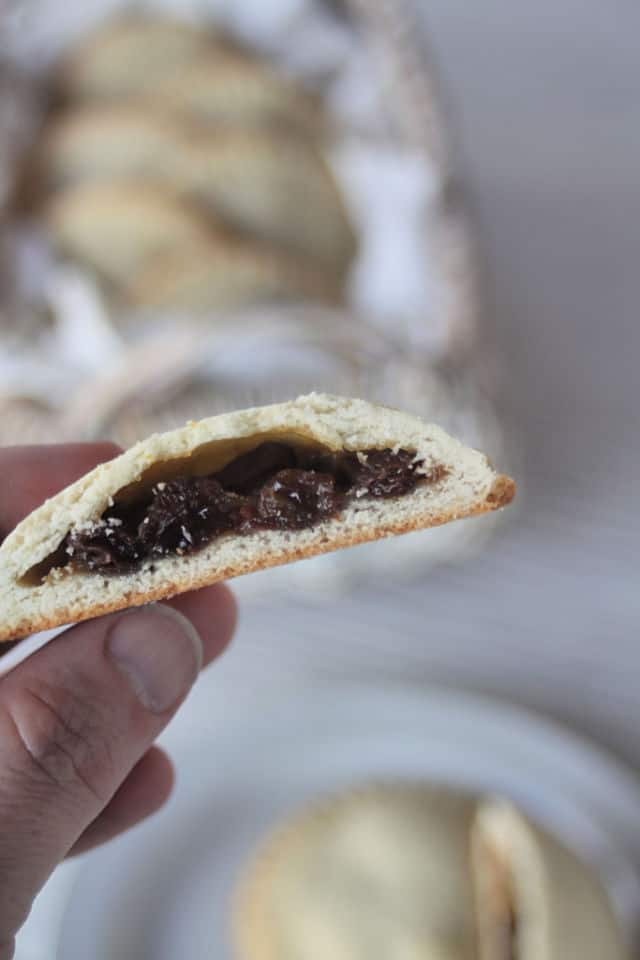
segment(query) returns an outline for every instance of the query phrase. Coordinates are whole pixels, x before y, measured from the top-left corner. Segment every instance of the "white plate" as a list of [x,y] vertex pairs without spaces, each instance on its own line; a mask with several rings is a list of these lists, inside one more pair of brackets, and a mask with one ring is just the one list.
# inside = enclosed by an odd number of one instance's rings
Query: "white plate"
[[161,815],[86,859],[74,889],[62,925],[59,960],[171,960],[209,957],[224,960],[231,957],[228,935],[230,898],[237,878],[252,849],[272,823],[312,797],[369,778],[427,778],[510,795],[599,867],[631,931],[633,918],[640,915],[640,885],[635,867],[640,861],[640,785],[628,771],[597,748],[535,716],[486,700],[454,692],[345,688],[311,693],[254,717],[243,730],[221,730],[178,761],[178,783],[174,799]]

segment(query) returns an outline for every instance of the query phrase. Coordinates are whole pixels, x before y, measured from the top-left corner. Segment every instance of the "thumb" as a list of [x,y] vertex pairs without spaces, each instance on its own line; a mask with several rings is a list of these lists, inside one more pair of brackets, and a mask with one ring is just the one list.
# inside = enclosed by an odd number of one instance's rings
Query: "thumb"
[[194,682],[202,661],[202,645],[193,625],[170,606],[154,605],[95,620],[71,629],[33,656],[0,681],[0,960],[12,955],[14,935],[28,914],[31,902],[57,863],[61,861],[89,824],[95,819],[172,716]]

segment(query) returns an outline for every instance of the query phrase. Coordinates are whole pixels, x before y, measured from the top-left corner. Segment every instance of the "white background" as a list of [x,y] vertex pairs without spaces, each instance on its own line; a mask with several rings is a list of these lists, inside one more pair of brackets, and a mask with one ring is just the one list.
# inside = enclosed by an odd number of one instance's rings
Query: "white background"
[[[433,42],[458,125],[496,287],[495,324],[509,360],[505,405],[526,445],[526,506],[519,525],[480,565],[430,580],[421,607],[429,622],[420,667],[427,674],[491,690],[551,712],[640,763],[640,612],[637,479],[640,460],[637,365],[640,354],[640,216],[639,5],[633,0],[540,0],[535,4],[490,0],[475,5],[462,0],[433,0],[424,4]],[[460,590],[466,601],[453,603]]]

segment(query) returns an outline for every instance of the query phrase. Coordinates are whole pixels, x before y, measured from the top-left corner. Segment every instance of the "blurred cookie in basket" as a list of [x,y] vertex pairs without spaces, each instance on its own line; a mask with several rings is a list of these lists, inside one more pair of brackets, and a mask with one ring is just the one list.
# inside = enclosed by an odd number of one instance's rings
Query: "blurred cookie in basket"
[[256,303],[283,302],[309,299],[327,303],[339,302],[341,295],[340,286],[330,275],[301,258],[244,241],[227,241],[212,237],[207,241],[176,247],[150,259],[147,266],[136,274],[125,291],[125,299],[133,308],[141,310],[168,309],[201,312],[229,309]]
[[38,153],[38,165],[45,190],[71,183],[128,176],[147,176],[166,181],[179,192],[193,197],[238,229],[315,258],[343,275],[355,254],[355,238],[336,181],[318,149],[309,142],[267,130],[225,130],[214,133],[205,132],[166,111],[145,109],[139,105],[99,104],[80,105],[56,115],[46,128]]
[[143,181],[123,180],[79,183],[54,195],[45,207],[44,216],[53,243],[61,251],[94,270],[101,278],[114,285],[122,286],[131,282],[141,268],[154,255],[195,243],[205,244],[214,228],[197,210],[189,207],[165,187]]
[[231,308],[256,302],[312,298],[331,303],[340,297],[339,285],[330,275],[298,257],[264,247],[248,240],[232,238],[219,229],[195,207],[184,202],[164,186],[140,181],[108,180],[80,183],[54,195],[44,211],[51,238],[58,249],[93,270],[109,287],[118,300],[137,309],[179,309],[199,311]]
[[159,102],[199,122],[213,127],[228,126],[272,126],[305,136],[314,137],[322,134],[324,125],[322,106],[318,98],[278,71],[269,63],[229,49],[219,49],[214,54],[200,57],[186,64],[178,71],[167,71],[145,90],[139,93],[151,103]]
[[237,124],[278,122],[309,134],[316,134],[322,126],[322,112],[319,100],[253,52],[239,47],[233,39],[206,26],[200,27],[160,17],[129,15],[109,21],[70,51],[60,64],[55,79],[55,86],[62,98],[75,101],[90,98],[123,100],[138,96],[172,105],[203,120]]
[[265,60],[220,32],[160,17],[132,14],[109,21],[70,50],[54,74],[54,87],[59,94],[32,155],[25,209],[42,218],[54,249],[93,271],[117,316],[125,309],[205,311],[272,302],[309,299],[334,304],[343,297],[347,273],[356,252],[355,236],[337,182],[324,158],[318,134],[324,129],[321,100]]
[[130,13],[108,21],[71,48],[59,65],[55,78],[55,86],[61,95],[73,99],[91,97],[120,97],[145,86],[151,86],[168,71],[175,70],[201,52],[205,52],[215,35],[197,26],[164,17]]
[[356,240],[336,181],[319,151],[312,144],[287,136],[256,130],[237,130],[189,140],[184,155],[183,184],[236,227],[315,259],[341,276],[346,272],[356,251]]
[[234,936],[240,960],[371,960],[376,957],[392,960],[471,960],[476,956],[473,898],[470,865],[469,832],[474,810],[473,800],[467,796],[427,786],[388,785],[351,791],[301,813],[269,838],[241,882],[235,902]]
[[184,164],[183,153],[188,143],[189,128],[166,112],[124,103],[103,103],[75,104],[54,114],[45,127],[36,150],[36,164],[42,193],[80,182],[125,177],[149,176],[166,180],[171,183],[181,180]]

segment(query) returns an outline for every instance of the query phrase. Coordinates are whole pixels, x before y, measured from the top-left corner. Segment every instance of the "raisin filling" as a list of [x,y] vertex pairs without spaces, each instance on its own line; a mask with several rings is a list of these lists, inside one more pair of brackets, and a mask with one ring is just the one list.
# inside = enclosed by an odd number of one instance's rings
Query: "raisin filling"
[[350,499],[366,496],[378,498],[393,497],[409,493],[420,483],[434,483],[445,475],[445,468],[437,466],[425,473],[424,464],[409,450],[376,449],[359,452],[326,453],[300,450],[283,443],[265,442],[251,451],[238,457],[219,471],[208,476],[182,476],[157,485],[133,503],[114,504],[93,527],[70,531],[63,544],[65,563],[83,570],[120,573],[134,570],[144,562],[168,555],[192,553],[226,532],[247,533],[256,530],[298,530],[311,527],[320,521],[337,516]]

